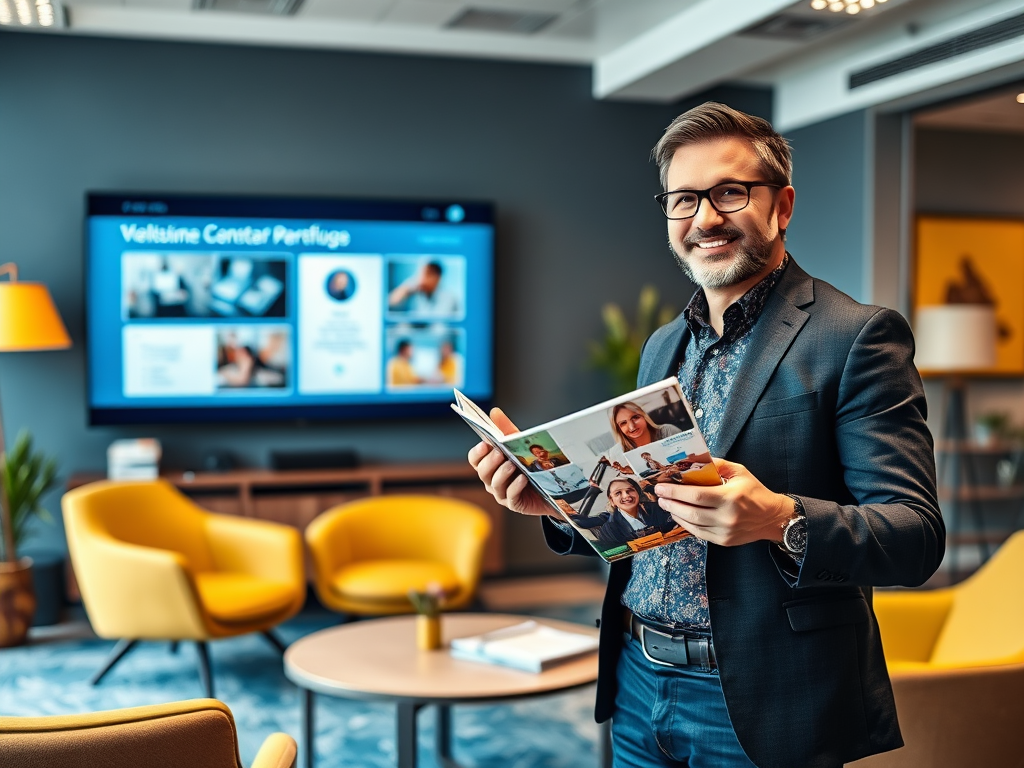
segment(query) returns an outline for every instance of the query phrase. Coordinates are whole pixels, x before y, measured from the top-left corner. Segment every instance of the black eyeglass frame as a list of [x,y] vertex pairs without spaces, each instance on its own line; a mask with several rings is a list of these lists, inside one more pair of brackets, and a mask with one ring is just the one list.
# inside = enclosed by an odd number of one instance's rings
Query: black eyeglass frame
[[[667,219],[672,220],[685,220],[695,217],[699,211],[702,201],[707,200],[714,210],[721,214],[737,213],[749,206],[751,190],[755,187],[768,187],[776,189],[782,189],[784,185],[766,182],[725,181],[703,190],[685,189],[676,189],[657,194],[654,197]],[[714,203],[710,196],[710,192],[720,186],[735,185],[745,187],[747,194],[747,201],[742,207],[726,211],[720,210]],[[677,217],[669,215],[665,202],[670,195],[677,194],[686,192],[697,195],[697,202],[693,213],[688,216]]]

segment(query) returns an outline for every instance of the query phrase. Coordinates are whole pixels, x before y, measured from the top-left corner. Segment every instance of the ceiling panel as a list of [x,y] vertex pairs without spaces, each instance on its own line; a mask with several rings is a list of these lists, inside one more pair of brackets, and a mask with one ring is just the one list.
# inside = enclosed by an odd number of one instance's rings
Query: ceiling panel
[[462,10],[462,0],[398,0],[384,16],[381,23],[389,24],[441,28]]
[[395,0],[304,0],[296,16],[303,18],[317,18],[351,22],[375,22],[386,15]]
[[915,118],[915,124],[920,127],[959,130],[1024,133],[1024,105],[1017,101],[1018,94],[1024,93],[1024,82],[995,94],[920,113]]

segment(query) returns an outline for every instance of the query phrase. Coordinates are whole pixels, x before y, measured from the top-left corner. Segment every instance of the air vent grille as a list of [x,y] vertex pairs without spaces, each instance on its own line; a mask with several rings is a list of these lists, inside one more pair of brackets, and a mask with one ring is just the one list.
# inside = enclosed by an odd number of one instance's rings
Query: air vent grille
[[303,0],[194,0],[194,8],[201,10],[206,10],[263,15],[287,16],[295,15],[301,6]]
[[743,30],[740,34],[749,36],[794,41],[807,41],[825,33],[847,25],[855,20],[849,16],[839,16],[831,14],[827,16],[807,16],[788,14],[780,14]]
[[921,49],[915,52],[851,74],[849,78],[849,86],[850,90],[893,76],[1018,37],[1024,34],[1024,13]]
[[539,31],[559,17],[555,14],[485,9],[469,7],[447,24],[447,27],[454,29],[528,35]]

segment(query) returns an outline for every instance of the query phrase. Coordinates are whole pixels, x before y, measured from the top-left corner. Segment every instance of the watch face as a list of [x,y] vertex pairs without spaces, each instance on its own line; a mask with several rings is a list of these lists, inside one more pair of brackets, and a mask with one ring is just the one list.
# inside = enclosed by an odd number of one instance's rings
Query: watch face
[[783,539],[784,545],[787,550],[794,554],[803,554],[806,549],[806,519],[802,518],[797,518],[789,523],[784,530]]

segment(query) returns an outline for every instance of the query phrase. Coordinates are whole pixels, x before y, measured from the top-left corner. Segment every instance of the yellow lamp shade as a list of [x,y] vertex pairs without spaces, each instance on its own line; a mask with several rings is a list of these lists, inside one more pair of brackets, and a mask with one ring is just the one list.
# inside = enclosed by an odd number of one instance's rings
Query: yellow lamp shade
[[40,283],[13,281],[0,283],[0,352],[25,351],[37,351],[71,347],[71,340],[47,288]]

